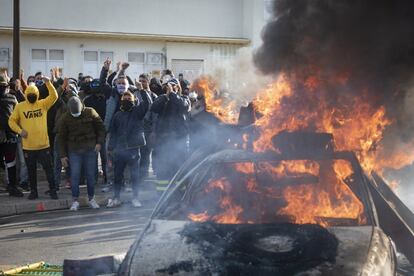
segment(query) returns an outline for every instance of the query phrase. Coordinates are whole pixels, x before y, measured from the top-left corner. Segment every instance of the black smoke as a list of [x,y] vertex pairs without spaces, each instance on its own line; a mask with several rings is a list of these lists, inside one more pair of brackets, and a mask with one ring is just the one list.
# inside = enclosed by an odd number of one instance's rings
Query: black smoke
[[[360,101],[368,102],[373,107],[385,106],[386,116],[392,120],[392,125],[388,127],[384,133],[383,146],[383,156],[402,149],[410,150],[414,148],[414,1],[406,0],[274,0],[271,19],[262,31],[263,44],[254,53],[254,63],[263,74],[276,75],[282,72],[288,75],[293,75],[298,82],[303,82],[310,76],[317,75],[322,82],[343,75],[347,76],[346,94],[351,97],[360,96]],[[327,100],[332,105],[344,105],[344,87],[324,86],[321,98]],[[307,98],[306,89],[298,89],[297,96]]]

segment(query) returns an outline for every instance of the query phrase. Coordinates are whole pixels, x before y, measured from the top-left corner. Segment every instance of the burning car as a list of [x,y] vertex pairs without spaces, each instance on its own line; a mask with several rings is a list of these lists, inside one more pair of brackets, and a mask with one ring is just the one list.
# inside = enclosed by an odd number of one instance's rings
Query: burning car
[[396,275],[396,251],[392,240],[383,230],[378,216],[371,182],[375,181],[364,173],[356,157],[352,152],[334,151],[332,135],[308,133],[285,133],[274,137],[273,143],[280,150],[258,153],[237,149],[225,149],[207,156],[197,155],[184,165],[176,175],[163,195],[145,229],[130,249],[119,270],[119,275],[333,275]]

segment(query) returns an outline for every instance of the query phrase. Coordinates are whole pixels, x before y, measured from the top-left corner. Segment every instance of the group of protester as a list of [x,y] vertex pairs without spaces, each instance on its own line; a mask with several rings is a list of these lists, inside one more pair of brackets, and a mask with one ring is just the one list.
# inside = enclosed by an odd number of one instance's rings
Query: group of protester
[[73,200],[70,210],[76,211],[79,207],[79,186],[85,179],[90,207],[95,209],[100,208],[94,197],[94,191],[98,176],[98,159],[102,166],[104,183],[109,183],[110,171],[113,171],[113,197],[108,200],[107,207],[115,207],[121,204],[120,193],[125,181],[124,174],[129,173],[133,194],[132,206],[141,207],[138,197],[139,184],[148,176],[151,158],[154,172],[158,180],[168,182],[188,156],[188,124],[191,102],[189,96],[189,82],[184,79],[181,73],[177,80],[172,71],[167,69],[163,71],[160,78],[152,78],[147,74],[141,74],[134,82],[127,72],[129,63],[118,63],[114,72],[110,72],[111,60],[107,59],[103,65],[99,79],[80,75],[78,79],[61,77],[58,69],[51,69],[51,79],[39,72],[25,80],[22,73],[18,79],[9,79],[7,74],[0,75],[0,157],[7,169],[9,196],[22,197],[23,194],[19,188],[30,189],[28,199],[33,200],[39,197],[37,185],[37,163],[41,164],[46,175],[49,186],[48,194],[53,199],[57,199],[62,177],[61,172],[63,166],[69,177]]

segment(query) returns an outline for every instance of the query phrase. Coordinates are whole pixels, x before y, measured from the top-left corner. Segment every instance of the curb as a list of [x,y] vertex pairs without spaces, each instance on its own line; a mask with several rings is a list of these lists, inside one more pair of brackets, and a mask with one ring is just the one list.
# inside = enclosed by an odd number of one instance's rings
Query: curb
[[[0,205],[0,218],[5,217],[24,214],[42,212],[61,210],[68,210],[72,203],[72,199],[61,199],[55,200],[49,199],[41,200],[22,202],[15,204]],[[140,194],[143,199],[140,201],[157,200],[158,198],[153,192],[147,191],[142,191]],[[106,205],[109,195],[99,195],[94,198],[101,207]],[[79,197],[80,208],[88,207],[88,201],[86,197]],[[132,197],[128,194],[123,194],[121,198],[123,202],[131,201]]]

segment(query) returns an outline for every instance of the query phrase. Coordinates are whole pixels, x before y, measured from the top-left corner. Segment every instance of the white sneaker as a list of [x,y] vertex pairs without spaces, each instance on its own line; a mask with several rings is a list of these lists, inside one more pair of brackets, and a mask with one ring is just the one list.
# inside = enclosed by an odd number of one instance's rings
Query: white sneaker
[[93,209],[99,209],[100,207],[94,198],[90,200],[89,203],[89,207]]
[[77,201],[73,201],[73,202],[70,208],[70,211],[77,211],[79,208],[79,202]]
[[120,200],[117,198],[113,198],[115,199],[109,199],[108,202],[107,206],[105,207],[110,208],[117,207],[121,205],[122,204]]
[[142,205],[140,201],[138,199],[134,198],[132,201],[132,206],[136,208],[142,207]]

